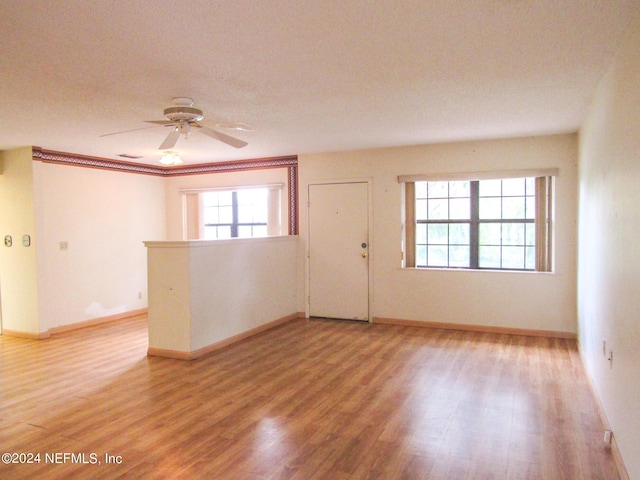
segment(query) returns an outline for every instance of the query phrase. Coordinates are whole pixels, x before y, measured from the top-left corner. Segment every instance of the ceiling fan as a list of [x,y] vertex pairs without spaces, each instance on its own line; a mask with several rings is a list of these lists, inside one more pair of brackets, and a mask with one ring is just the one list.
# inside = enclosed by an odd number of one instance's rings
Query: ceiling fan
[[[204,116],[203,111],[193,106],[193,99],[186,97],[175,97],[173,101],[174,106],[164,109],[164,115],[167,120],[152,120],[144,122],[169,127],[171,127],[171,130],[158,149],[161,150],[170,150],[175,146],[181,135],[187,139],[192,129],[193,129],[233,147],[237,148],[241,148],[249,144],[242,140],[221,132],[213,128],[206,127],[200,123]],[[240,123],[217,123],[215,127],[247,131],[252,129],[247,125]],[[134,131],[153,127],[145,127],[137,129],[129,130],[100,135],[102,137]]]

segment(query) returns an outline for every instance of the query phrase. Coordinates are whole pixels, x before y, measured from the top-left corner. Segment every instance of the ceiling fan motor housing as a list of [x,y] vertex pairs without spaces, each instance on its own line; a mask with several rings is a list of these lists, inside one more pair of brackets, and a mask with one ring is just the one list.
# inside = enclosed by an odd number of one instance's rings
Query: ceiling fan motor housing
[[164,109],[164,114],[167,119],[173,122],[196,122],[202,120],[203,116],[203,111],[197,108],[189,106],[175,106]]

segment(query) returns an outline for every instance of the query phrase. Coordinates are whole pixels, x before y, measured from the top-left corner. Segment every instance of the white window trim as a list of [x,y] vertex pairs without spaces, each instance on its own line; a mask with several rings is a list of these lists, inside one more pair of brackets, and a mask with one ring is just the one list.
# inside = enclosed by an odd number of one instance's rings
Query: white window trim
[[518,170],[496,171],[466,172],[447,172],[412,175],[402,175],[398,176],[398,183],[407,183],[421,181],[467,181],[484,180],[533,177],[557,177],[559,174],[559,168],[543,168],[539,169],[526,169]]
[[274,183],[272,184],[263,184],[247,185],[245,184],[236,186],[230,185],[232,186],[205,187],[199,188],[191,188],[179,189],[178,192],[182,194],[188,194],[201,193],[213,191],[230,191],[248,189],[273,188],[278,188],[282,189],[286,185],[283,183]]

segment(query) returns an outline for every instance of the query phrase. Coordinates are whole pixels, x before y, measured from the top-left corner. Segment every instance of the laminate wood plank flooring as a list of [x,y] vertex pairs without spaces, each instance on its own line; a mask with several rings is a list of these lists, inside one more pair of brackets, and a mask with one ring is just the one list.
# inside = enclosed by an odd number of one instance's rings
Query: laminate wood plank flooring
[[41,341],[0,336],[0,451],[39,455],[40,464],[0,464],[1,479],[138,478],[266,480],[271,479],[619,479],[611,452],[602,445],[603,428],[574,341],[352,322],[298,319],[191,362],[146,356],[147,326],[144,318],[63,333]]

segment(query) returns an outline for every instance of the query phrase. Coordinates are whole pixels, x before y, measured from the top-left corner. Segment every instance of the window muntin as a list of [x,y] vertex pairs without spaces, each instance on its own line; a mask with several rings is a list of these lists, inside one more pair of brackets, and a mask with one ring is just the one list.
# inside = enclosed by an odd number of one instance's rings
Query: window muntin
[[202,192],[202,203],[204,230],[203,239],[211,239],[262,237],[267,236],[268,214],[269,210],[268,197],[268,188],[247,188],[236,190],[217,190]]
[[[414,208],[415,234],[414,252],[407,256],[415,260],[415,267],[527,270],[547,270],[539,259],[541,251],[548,258],[546,238],[548,234],[546,222],[549,198],[546,194],[549,184],[546,177],[524,177],[496,179],[453,181],[416,181],[412,189],[415,201]],[[536,209],[544,208],[543,220],[536,225]],[[536,250],[536,238],[544,239],[542,247]],[[545,196],[544,203],[536,202],[536,194]]]

